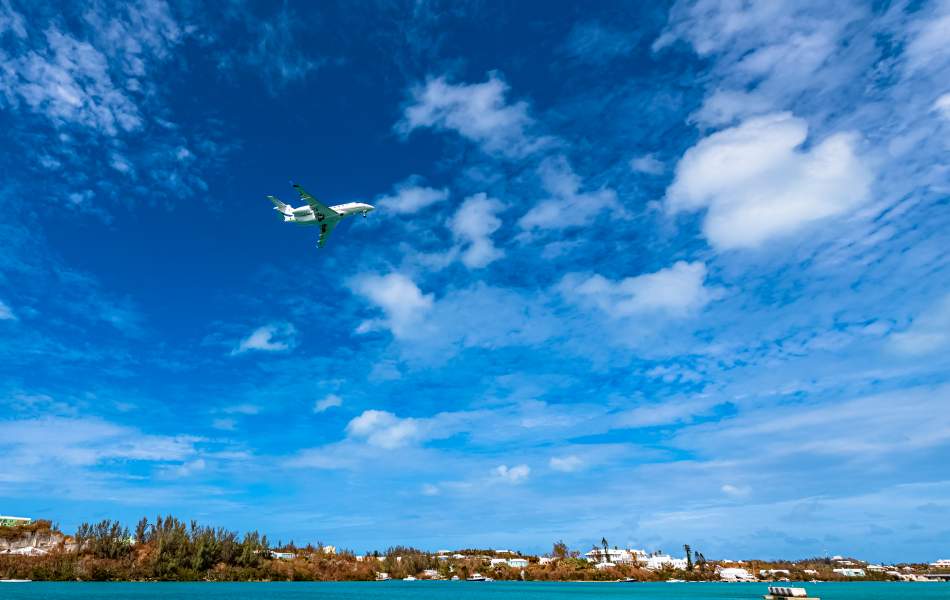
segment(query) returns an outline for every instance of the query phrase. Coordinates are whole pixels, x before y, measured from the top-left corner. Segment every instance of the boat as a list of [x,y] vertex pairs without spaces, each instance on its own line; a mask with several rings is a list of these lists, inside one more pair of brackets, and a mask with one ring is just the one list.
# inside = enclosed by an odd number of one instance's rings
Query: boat
[[459,581],[460,579],[458,575],[453,575],[451,578],[452,581]]
[[481,573],[477,573],[477,572],[466,578],[466,581],[476,581],[483,582],[481,581],[487,582],[494,581],[493,579],[480,574]]
[[674,579],[669,579],[665,581],[668,583],[683,583],[687,581],[682,579],[678,579],[672,578]]
[[638,579],[631,577],[626,577],[621,579],[617,579],[616,582],[621,583],[633,583],[638,582]]
[[416,579],[415,577],[410,575],[404,578],[403,577],[403,581],[417,581],[417,577]]
[[0,583],[23,583],[32,582],[32,580],[30,579],[0,579]]

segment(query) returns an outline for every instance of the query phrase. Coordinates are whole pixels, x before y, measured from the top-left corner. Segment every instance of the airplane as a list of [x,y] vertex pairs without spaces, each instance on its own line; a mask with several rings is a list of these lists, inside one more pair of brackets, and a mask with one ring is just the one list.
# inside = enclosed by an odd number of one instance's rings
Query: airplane
[[353,202],[327,207],[321,203],[298,184],[291,182],[299,195],[307,204],[299,207],[294,207],[286,204],[274,196],[268,194],[267,198],[274,204],[274,209],[283,214],[285,222],[292,222],[302,225],[319,225],[321,233],[317,245],[322,248],[335,227],[343,218],[360,213],[365,218],[369,212],[375,210],[374,206],[365,203]]

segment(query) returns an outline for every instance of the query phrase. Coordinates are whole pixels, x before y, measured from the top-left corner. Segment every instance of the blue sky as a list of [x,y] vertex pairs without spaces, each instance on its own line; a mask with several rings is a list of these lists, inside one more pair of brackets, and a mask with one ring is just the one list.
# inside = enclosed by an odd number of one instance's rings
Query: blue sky
[[[1,0],[0,8],[0,315],[0,512],[50,517],[70,530],[83,520],[162,514],[364,551],[401,543],[432,549],[493,546],[544,552],[558,538],[585,550],[605,536],[614,544],[675,551],[685,542],[718,559],[852,553],[872,560],[931,560],[946,552],[950,498],[950,263],[949,258],[950,2],[677,2],[672,5],[484,3],[227,3],[211,12],[201,3],[150,0],[130,6],[99,2],[71,6]],[[282,224],[264,195],[293,199],[292,178],[328,204],[365,200],[378,206],[369,218],[347,220],[318,252],[314,230]]]

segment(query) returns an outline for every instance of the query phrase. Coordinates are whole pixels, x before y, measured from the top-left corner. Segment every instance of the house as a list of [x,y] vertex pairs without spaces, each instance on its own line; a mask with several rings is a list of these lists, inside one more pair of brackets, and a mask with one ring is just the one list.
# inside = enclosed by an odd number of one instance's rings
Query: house
[[32,518],[11,516],[6,516],[0,515],[0,527],[13,527],[17,526],[28,525],[33,522]]
[[743,581],[756,581],[755,577],[745,568],[733,567],[717,567],[716,571],[722,581],[736,582]]
[[440,575],[436,569],[426,569],[422,571],[422,577],[430,579],[439,579]]
[[522,558],[510,558],[507,562],[508,566],[514,568],[527,568],[529,563],[528,559]]
[[389,573],[385,572],[377,572],[376,575],[376,580],[379,581],[385,581],[390,579],[390,577]]
[[605,550],[601,548],[595,548],[585,554],[586,559],[590,562],[594,563],[599,562],[611,562],[617,564],[630,564],[645,559],[646,554],[643,550],[613,548]]
[[596,569],[601,570],[616,567],[616,564],[612,562],[595,562],[593,564]]
[[551,557],[541,556],[543,557],[539,557],[539,564],[541,565],[545,565],[553,563],[556,559],[555,557]]
[[645,568],[652,570],[659,570],[665,568],[670,568],[680,570],[685,570],[687,567],[687,560],[684,558],[673,558],[673,556],[654,553],[641,562],[645,562]]
[[866,573],[864,569],[856,568],[837,568],[832,570],[835,573],[841,575],[845,577],[866,577]]
[[802,573],[809,576],[813,576],[813,577],[818,575],[818,571],[813,569],[803,569]]
[[490,559],[490,566],[494,567],[496,566],[503,565],[507,565],[508,563],[508,559],[500,558],[494,558]]
[[760,576],[765,577],[772,577],[780,575],[783,576],[790,576],[790,571],[786,569],[761,569],[759,572]]
[[322,553],[324,554],[331,555],[335,555],[337,551],[336,547],[331,545],[325,545],[323,546],[322,547]]
[[498,549],[493,551],[496,554],[517,554],[514,551],[506,549]]
[[291,560],[296,558],[296,553],[289,552],[271,551],[271,557],[276,559],[283,560]]
[[[931,567],[940,568],[950,568],[950,559],[941,559],[929,564]],[[4,519],[0,516],[0,520]]]

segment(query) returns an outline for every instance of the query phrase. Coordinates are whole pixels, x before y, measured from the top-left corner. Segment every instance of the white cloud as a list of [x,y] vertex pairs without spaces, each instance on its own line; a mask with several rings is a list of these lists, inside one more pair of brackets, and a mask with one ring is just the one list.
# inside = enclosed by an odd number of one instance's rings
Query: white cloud
[[945,93],[936,100],[933,105],[933,110],[937,112],[944,120],[950,120],[950,93]]
[[588,276],[574,272],[565,276],[559,285],[560,292],[568,299],[583,304],[590,304],[614,317],[623,317],[647,313],[663,313],[673,316],[687,316],[703,308],[708,303],[722,296],[720,288],[704,286],[707,272],[704,263],[679,261],[671,267],[655,272],[614,281],[597,274]]
[[449,197],[449,189],[439,189],[418,185],[419,178],[411,177],[405,181],[395,186],[394,193],[388,196],[384,196],[377,199],[376,203],[379,208],[395,214],[413,214],[436,203],[444,201]]
[[482,193],[478,193],[466,199],[450,221],[449,226],[455,237],[467,245],[461,256],[462,261],[468,268],[482,268],[505,255],[503,251],[495,247],[490,236],[499,229],[502,223],[496,214],[505,208],[501,202]]
[[232,350],[231,356],[250,351],[259,351],[272,352],[285,351],[294,348],[297,342],[296,337],[297,331],[291,323],[275,323],[260,327],[251,333],[248,337],[244,339]]
[[212,420],[212,427],[219,430],[226,431],[232,431],[236,430],[237,423],[235,419],[231,418],[217,418]]
[[229,414],[254,415],[260,413],[260,408],[254,404],[244,403],[228,406],[221,409],[221,412]]
[[495,73],[491,73],[487,82],[475,84],[451,84],[443,77],[428,80],[424,86],[419,86],[412,90],[412,102],[405,108],[403,120],[397,125],[397,130],[407,134],[418,128],[426,127],[454,131],[462,136],[479,144],[486,152],[511,156],[523,156],[538,146],[539,142],[528,137],[526,130],[534,123],[528,114],[528,104],[522,101],[509,105],[504,98],[509,86]]
[[143,121],[137,106],[110,74],[108,58],[90,43],[78,40],[53,28],[45,32],[46,47],[14,57],[7,57],[7,67],[0,70],[0,91],[14,107],[24,105],[34,112],[45,116],[57,125],[74,124],[88,127],[108,136],[140,129]]
[[665,168],[663,163],[657,159],[652,153],[650,153],[631,159],[629,164],[631,169],[637,172],[653,175],[658,175],[663,173]]
[[740,119],[763,114],[770,112],[772,104],[767,98],[753,92],[729,90],[717,90],[712,94],[707,96],[700,109],[691,116],[690,120],[704,126],[718,126],[731,124]]
[[562,457],[552,457],[549,461],[549,465],[551,469],[562,472],[574,472],[579,470],[584,467],[584,461],[576,455],[569,455]]
[[424,316],[433,308],[433,294],[424,294],[409,277],[399,273],[391,273],[384,276],[365,274],[357,277],[350,282],[351,289],[356,293],[368,299],[382,310],[387,318],[383,321],[369,321],[362,323],[357,331],[361,333],[383,326],[389,329],[395,337],[411,337],[415,328],[419,327]]
[[726,483],[722,485],[720,489],[725,494],[729,496],[736,497],[743,497],[748,496],[752,489],[747,486],[738,486],[731,484]]
[[520,218],[519,224],[524,230],[539,229],[552,229],[557,230],[569,227],[587,225],[603,210],[622,211],[614,189],[604,188],[591,192],[581,192],[582,180],[572,169],[564,156],[544,160],[538,169],[542,184],[551,197],[538,203]]
[[701,140],[687,151],[677,166],[675,179],[666,192],[666,207],[671,213],[707,209],[703,225],[704,236],[718,249],[750,248],[759,246],[768,239],[791,234],[816,221],[849,213],[867,200],[872,179],[871,173],[855,153],[855,137],[849,134],[836,134],[807,149],[799,149],[807,137],[807,124],[789,113],[778,113],[748,120],[736,127],[715,133]]
[[4,301],[0,300],[0,320],[16,320],[17,318],[11,309]]
[[499,480],[509,483],[520,483],[526,479],[529,475],[531,470],[529,466],[524,464],[509,467],[506,465],[500,465],[492,469],[492,475]]
[[314,405],[313,412],[318,413],[324,412],[331,408],[342,406],[343,402],[341,397],[335,394],[329,394],[322,399],[317,401]]
[[946,294],[943,298],[927,311],[917,316],[910,327],[904,331],[891,334],[890,339],[891,346],[897,351],[903,354],[914,355],[924,355],[940,350],[950,345],[950,294]]
[[352,438],[365,439],[368,444],[387,449],[391,449],[427,440],[431,432],[426,422],[411,418],[401,418],[387,411],[375,410],[367,410],[350,421],[346,428],[347,434]]

